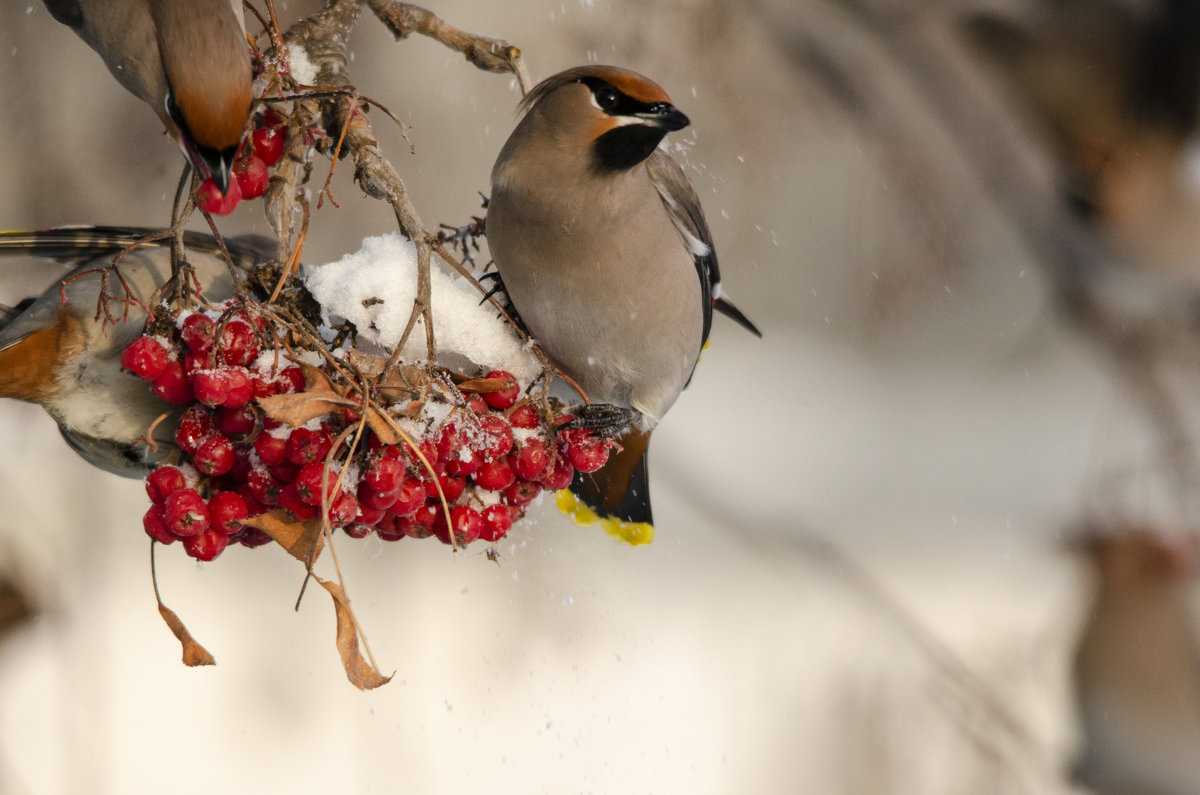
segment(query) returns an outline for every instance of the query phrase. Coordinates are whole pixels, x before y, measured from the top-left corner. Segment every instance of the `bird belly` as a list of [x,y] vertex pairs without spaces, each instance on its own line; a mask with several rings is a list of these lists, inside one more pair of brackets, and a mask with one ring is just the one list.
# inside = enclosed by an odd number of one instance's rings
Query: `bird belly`
[[[668,227],[669,234],[643,234],[637,222],[616,223],[613,235],[585,213],[570,219],[555,219],[546,214],[535,218],[511,219],[512,203],[494,200],[488,218],[488,240],[512,303],[535,339],[560,369],[577,381],[592,401],[631,407],[656,422],[674,402],[690,375],[700,351],[703,320],[700,287],[693,262],[664,213],[654,220]],[[513,227],[543,229],[546,234],[517,236],[509,233]],[[676,245],[647,247],[638,242],[650,239],[666,240]]]

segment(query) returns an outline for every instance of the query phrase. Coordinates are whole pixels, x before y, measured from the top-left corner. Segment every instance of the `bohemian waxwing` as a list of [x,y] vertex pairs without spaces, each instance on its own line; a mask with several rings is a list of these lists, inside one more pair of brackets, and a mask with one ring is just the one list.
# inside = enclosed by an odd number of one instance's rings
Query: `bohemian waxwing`
[[252,68],[240,0],[45,0],[45,5],[56,20],[70,27],[97,52],[121,85],[150,105],[202,178],[211,176],[224,193],[228,188],[233,163],[252,103]]
[[[145,229],[68,228],[34,232],[0,232],[0,256],[47,257],[76,267],[55,281],[40,297],[21,302],[15,309],[0,308],[0,398],[13,398],[39,404],[58,424],[66,442],[92,465],[126,477],[144,477],[153,463],[166,457],[173,447],[174,418],[157,425],[158,452],[152,452],[143,438],[158,416],[182,409],[158,399],[141,379],[121,369],[120,354],[127,344],[141,334],[146,314],[136,303],[130,303],[126,320],[104,325],[97,317],[101,273],[118,252],[149,233]],[[132,251],[121,260],[119,269],[135,297],[144,303],[171,275],[169,246],[152,243]],[[190,262],[209,301],[223,301],[233,294],[230,272],[213,238],[191,233],[185,237]],[[239,268],[271,257],[274,248],[261,238],[227,238],[230,252]],[[113,313],[120,318],[126,307],[113,305]],[[3,263],[7,267],[19,267],[20,259]],[[109,292],[122,294],[115,284]]]
[[1196,564],[1194,538],[1171,539],[1145,532],[1129,532],[1093,539],[1088,549],[1094,568],[1096,590],[1083,633],[1077,645],[1074,668],[1078,712],[1082,731],[1082,750],[1074,773],[1077,779],[1099,795],[1129,795],[1136,793],[1200,795],[1200,644],[1197,637]]
[[580,385],[592,402],[632,410],[633,422],[606,466],[592,475],[577,475],[571,490],[603,518],[652,525],[645,454],[650,433],[688,382],[708,336],[714,307],[758,335],[758,329],[720,295],[718,263],[698,196],[680,166],[658,146],[667,134],[690,124],[661,87],[644,76],[622,68],[595,65],[569,69],[544,80],[521,101],[519,121],[494,164],[486,227],[490,251],[513,308],[553,362]]

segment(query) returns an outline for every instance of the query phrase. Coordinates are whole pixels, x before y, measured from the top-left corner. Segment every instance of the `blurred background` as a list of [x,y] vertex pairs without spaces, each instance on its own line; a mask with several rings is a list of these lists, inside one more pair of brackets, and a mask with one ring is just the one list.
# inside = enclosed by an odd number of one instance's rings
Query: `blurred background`
[[[517,4],[445,0],[430,7],[451,24],[518,44],[535,80],[586,61],[626,65],[659,81],[694,125],[676,136],[712,227],[728,293],[765,332],[762,341],[719,319],[695,379],[655,435],[652,472],[657,540],[635,549],[573,524],[546,501],[499,546],[499,562],[430,542],[342,542],[349,594],[390,685],[362,694],[345,682],[327,599],[311,591],[294,614],[302,567],[272,549],[234,549],[208,566],[160,549],[157,571],[164,598],[219,660],[215,668],[187,669],[155,609],[140,518],[147,502],[141,484],[95,471],[70,452],[40,408],[0,405],[0,659],[0,793],[321,792],[1200,793],[1200,665],[1196,654],[1194,558],[1200,250],[1200,165],[1193,142],[1200,85],[1200,7],[1184,0],[896,2],[892,0],[530,0]],[[74,223],[166,225],[183,158],[148,109],[117,86],[94,53],[32,0],[0,0],[0,227],[22,230]],[[511,78],[477,71],[456,53],[418,37],[398,43],[366,12],[354,32],[351,83],[410,124],[411,154],[397,127],[373,113],[376,133],[427,225],[465,223],[478,207],[520,94]],[[330,205],[315,214],[304,259],[329,262],[395,225],[390,209],[365,197],[339,167]],[[5,296],[43,290],[59,273],[1,263]],[[255,201],[221,222],[222,231],[270,232]],[[285,25],[314,9],[315,3],[276,2]]]

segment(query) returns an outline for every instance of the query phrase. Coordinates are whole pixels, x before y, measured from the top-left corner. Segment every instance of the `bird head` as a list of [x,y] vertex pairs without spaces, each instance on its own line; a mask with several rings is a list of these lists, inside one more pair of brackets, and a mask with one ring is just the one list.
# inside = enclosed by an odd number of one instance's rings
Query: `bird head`
[[524,113],[536,112],[563,137],[584,143],[590,152],[592,168],[601,172],[622,171],[635,167],[649,157],[667,133],[679,130],[689,125],[690,119],[675,107],[662,87],[638,73],[614,66],[589,65],[560,72],[535,87],[523,101],[521,108]]
[[168,92],[163,99],[166,116],[174,127],[175,136],[189,161],[202,178],[211,177],[225,194],[232,178],[232,166],[240,145],[252,102],[252,66],[240,18],[229,13],[212,14],[205,25],[195,25],[194,9],[187,3],[156,3],[152,5]]

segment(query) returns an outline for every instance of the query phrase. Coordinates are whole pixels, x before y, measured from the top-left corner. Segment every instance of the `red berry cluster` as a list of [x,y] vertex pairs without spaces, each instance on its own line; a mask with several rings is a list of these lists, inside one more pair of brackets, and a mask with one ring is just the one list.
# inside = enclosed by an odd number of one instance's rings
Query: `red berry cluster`
[[227,192],[223,195],[212,177],[206,178],[196,190],[196,203],[201,210],[214,215],[227,215],[233,211],[241,200],[252,200],[264,194],[268,188],[270,177],[269,170],[283,157],[286,133],[283,121],[268,109],[255,121],[257,125],[250,138],[251,146],[243,146],[243,152],[233,165],[233,178]]
[[385,541],[433,536],[463,546],[479,538],[492,543],[503,537],[540,491],[567,488],[576,470],[592,472],[605,464],[612,443],[581,429],[554,429],[530,400],[519,401],[521,387],[509,372],[496,370],[484,377],[509,384],[501,390],[468,394],[463,405],[441,406],[436,422],[427,411],[421,433],[410,433],[414,446],[386,443],[367,430],[357,450],[340,447],[327,467],[330,452],[345,430],[361,421],[360,411],[331,412],[295,428],[267,415],[257,399],[306,390],[305,377],[297,365],[275,369],[275,353],[259,356],[266,323],[256,323],[239,310],[228,308],[222,313],[180,312],[172,336],[140,336],[123,351],[122,366],[150,383],[155,394],[168,402],[185,405],[174,437],[184,459],[179,466],[164,466],[147,477],[147,489],[153,504],[143,520],[147,534],[165,544],[180,539],[189,556],[212,561],[231,541],[257,547],[270,539],[261,531],[241,525],[242,519],[282,507],[297,522],[318,517],[324,503],[330,525],[357,539],[375,533]]

